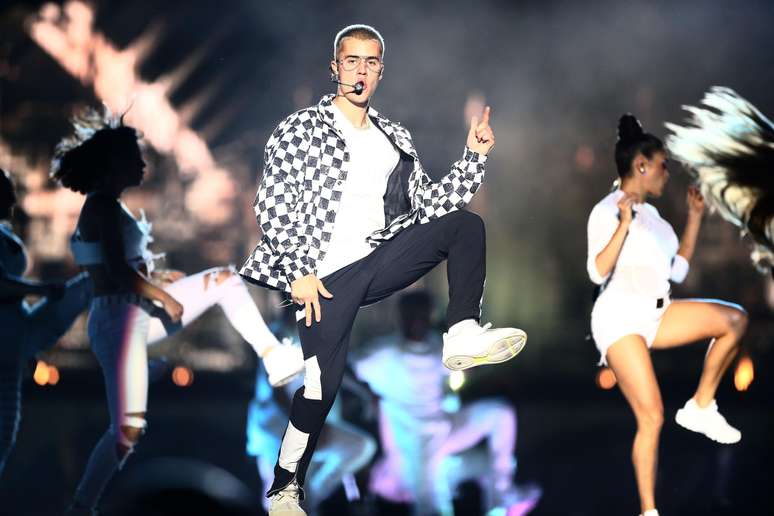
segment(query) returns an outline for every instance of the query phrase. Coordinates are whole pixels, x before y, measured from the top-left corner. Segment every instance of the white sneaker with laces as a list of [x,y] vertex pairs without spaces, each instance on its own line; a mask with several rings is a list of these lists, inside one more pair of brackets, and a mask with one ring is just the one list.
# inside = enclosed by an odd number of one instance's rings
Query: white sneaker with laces
[[724,417],[719,413],[716,401],[714,399],[707,407],[701,408],[692,397],[685,403],[684,407],[678,410],[675,417],[676,422],[683,427],[689,430],[700,433],[717,442],[724,444],[738,443],[741,439],[741,432],[729,424]]
[[481,365],[502,363],[514,357],[523,349],[527,339],[526,333],[522,330],[515,328],[491,328],[491,322],[481,327],[474,319],[468,319],[455,324],[443,336],[444,344],[442,358],[444,365],[450,370],[463,370]]
[[273,388],[287,384],[304,371],[304,362],[303,353],[300,346],[293,344],[291,340],[286,338],[281,343],[271,347],[262,359],[263,363],[268,375],[268,381]]
[[268,512],[269,516],[306,516],[307,514],[299,505],[300,500],[298,484],[294,481],[282,490],[270,497],[270,506]]

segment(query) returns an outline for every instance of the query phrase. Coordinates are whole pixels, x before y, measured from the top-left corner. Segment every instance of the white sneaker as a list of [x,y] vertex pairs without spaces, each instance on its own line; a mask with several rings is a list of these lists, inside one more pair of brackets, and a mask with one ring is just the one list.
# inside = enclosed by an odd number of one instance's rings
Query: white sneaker
[[692,398],[685,403],[683,408],[678,410],[675,417],[676,422],[683,427],[689,430],[700,433],[717,442],[724,444],[738,443],[741,439],[741,432],[729,424],[724,417],[720,414],[715,399],[706,408],[700,408]]
[[303,353],[300,346],[294,344],[288,339],[283,339],[282,343],[270,348],[263,358],[263,363],[268,375],[268,381],[273,388],[287,384],[304,371],[304,362]]
[[269,516],[306,516],[306,512],[300,507],[299,500],[299,490],[298,486],[294,481],[281,491],[271,496],[270,499]]
[[491,328],[491,322],[482,327],[472,319],[459,322],[451,327],[443,336],[444,344],[442,358],[444,365],[450,370],[463,370],[480,365],[501,363],[513,358],[523,349],[527,339],[526,333],[520,329],[512,328]]

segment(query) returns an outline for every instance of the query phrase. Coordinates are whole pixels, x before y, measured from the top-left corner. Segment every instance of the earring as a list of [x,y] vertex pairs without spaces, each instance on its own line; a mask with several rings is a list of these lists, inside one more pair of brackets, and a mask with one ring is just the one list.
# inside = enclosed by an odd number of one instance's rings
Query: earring
[[639,169],[640,173],[643,174],[645,173],[645,168],[642,164]]

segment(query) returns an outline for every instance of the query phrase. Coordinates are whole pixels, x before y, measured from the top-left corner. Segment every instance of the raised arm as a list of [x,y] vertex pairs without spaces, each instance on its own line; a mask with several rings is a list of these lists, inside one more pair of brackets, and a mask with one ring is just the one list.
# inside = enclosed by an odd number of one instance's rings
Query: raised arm
[[688,214],[686,223],[680,243],[679,248],[672,265],[672,272],[671,277],[672,281],[679,283],[683,281],[687,275],[689,268],[689,264],[694,254],[704,210],[704,200],[698,188],[693,185],[689,187],[686,197],[686,202],[688,209]]
[[587,269],[590,279],[597,284],[603,284],[608,278],[618,259],[632,220],[632,207],[635,197],[627,193],[617,203],[620,216],[616,217],[613,213],[602,206],[596,206],[589,217],[588,228],[588,250]]
[[421,185],[415,195],[419,200],[420,218],[431,219],[457,209],[461,209],[471,201],[473,196],[484,181],[486,157],[496,143],[493,131],[489,124],[491,109],[486,106],[480,123],[477,117],[472,117],[462,159],[453,163],[450,172],[437,182],[432,182],[428,176],[422,171]]

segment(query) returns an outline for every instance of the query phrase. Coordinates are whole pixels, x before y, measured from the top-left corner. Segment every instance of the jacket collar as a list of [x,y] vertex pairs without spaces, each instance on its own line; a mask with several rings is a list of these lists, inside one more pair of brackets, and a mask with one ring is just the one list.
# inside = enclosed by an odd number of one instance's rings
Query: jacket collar
[[[398,138],[396,134],[396,130],[400,129],[400,125],[388,119],[382,115],[375,109],[369,105],[368,111],[368,115],[375,124],[386,134],[393,144],[397,146],[401,150],[415,158],[417,157],[414,149],[406,145],[403,138]],[[343,135],[336,125],[333,109],[335,109],[332,103],[335,96],[334,94],[327,94],[321,98],[316,107],[317,110],[322,120],[331,127],[338,136],[343,139]]]

